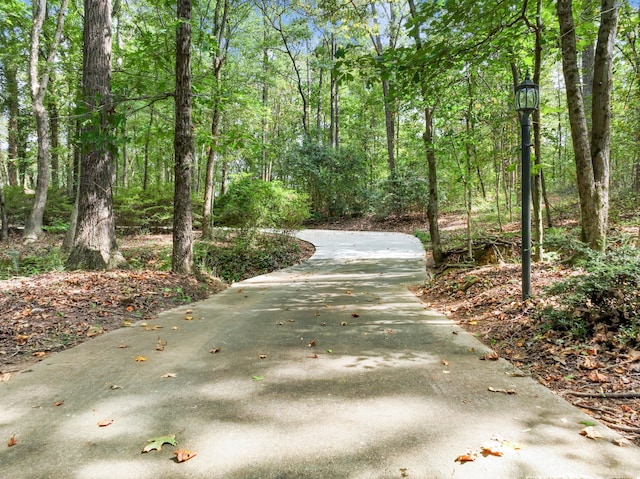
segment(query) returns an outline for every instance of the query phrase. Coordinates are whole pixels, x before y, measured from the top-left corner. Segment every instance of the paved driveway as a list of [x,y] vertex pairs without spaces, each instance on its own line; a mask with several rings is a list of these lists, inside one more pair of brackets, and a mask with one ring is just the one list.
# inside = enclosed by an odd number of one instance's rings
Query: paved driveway
[[[640,477],[640,448],[613,445],[618,435],[598,424],[595,429],[604,437],[594,440],[579,435],[584,420],[593,420],[502,361],[479,361],[486,348],[446,318],[425,308],[406,288],[423,280],[425,265],[421,245],[415,238],[403,234],[314,231],[301,231],[300,237],[317,245],[317,254],[303,265],[238,283],[223,293],[202,302],[168,312],[155,321],[109,333],[63,353],[54,355],[0,387],[0,478],[156,479],[163,478],[287,479],[487,478]],[[141,453],[147,439],[175,434],[177,446],[164,445],[161,450]],[[484,445],[503,456],[480,455],[472,462],[461,464],[455,458]],[[198,453],[193,459],[179,464],[172,460],[176,447]],[[9,448],[5,444],[14,433],[17,443]],[[109,419],[114,423],[100,428],[98,422]]]

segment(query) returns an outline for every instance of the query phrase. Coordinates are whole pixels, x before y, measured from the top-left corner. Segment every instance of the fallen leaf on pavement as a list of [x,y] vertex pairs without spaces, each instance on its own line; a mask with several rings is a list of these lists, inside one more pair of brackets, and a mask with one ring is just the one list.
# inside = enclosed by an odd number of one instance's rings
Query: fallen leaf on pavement
[[468,452],[460,455],[454,460],[457,462],[463,463],[468,462],[475,461],[477,457],[477,452],[471,451]]
[[354,312],[354,313],[351,314],[352,317],[357,318],[360,316],[359,314]]
[[316,340],[314,339],[310,342],[309,342],[307,346],[311,348],[311,347],[315,347],[316,345]]
[[348,324],[347,322],[343,321],[342,323],[341,321],[341,326],[347,326]]
[[252,379],[255,381],[261,381],[265,378],[261,376],[254,375],[253,377],[252,375]]
[[490,455],[499,457],[504,455],[504,448],[501,440],[496,439],[492,439],[492,440],[488,442],[481,446],[482,455],[486,456]]
[[178,463],[184,462],[194,457],[196,454],[195,452],[191,452],[183,449],[179,449],[179,450],[174,451],[175,458]]
[[12,375],[11,373],[0,373],[0,382],[7,382],[11,379]]
[[499,359],[499,354],[495,351],[491,351],[483,355],[478,359],[482,360],[489,360],[494,361]]
[[47,354],[43,351],[41,351],[33,353],[33,356],[36,357],[43,357]]
[[443,359],[442,358],[441,363],[442,365],[447,366],[449,365],[449,362],[447,360]]
[[209,352],[213,354],[219,353],[221,350],[221,348],[214,348],[209,351]]
[[492,392],[498,392],[507,394],[511,395],[512,394],[517,394],[517,391],[514,389],[506,389],[490,387],[487,389]]
[[142,362],[146,361],[146,358],[142,356],[138,356],[135,358],[136,362]]
[[114,421],[111,419],[105,419],[100,421],[96,424],[100,427],[105,427],[111,425]]
[[580,431],[580,434],[588,438],[593,439],[601,438],[602,436],[595,430],[594,426],[590,426],[586,427]]
[[159,336],[158,338],[155,350],[156,349],[158,351],[163,351],[165,348],[167,344],[167,341],[161,340],[161,338]]
[[173,378],[177,377],[177,374],[175,373],[167,373],[161,376],[163,378]]
[[58,401],[54,403],[53,406],[56,407],[63,405],[64,401]]
[[631,446],[632,444],[633,443],[629,440],[625,438],[620,437],[613,440],[613,443],[618,446],[623,447]]
[[170,435],[162,436],[149,439],[147,441],[148,444],[143,448],[142,453],[146,453],[155,450],[161,450],[162,445],[167,444],[174,446],[176,446],[175,433]]
[[267,355],[265,354],[261,354],[257,357],[259,357],[259,359],[263,360],[267,358]]
[[317,359],[318,357],[318,355],[316,354],[311,355],[307,356],[308,358]]
[[7,446],[10,447],[14,446],[17,442],[16,437],[15,439],[15,434],[13,434],[7,443]]

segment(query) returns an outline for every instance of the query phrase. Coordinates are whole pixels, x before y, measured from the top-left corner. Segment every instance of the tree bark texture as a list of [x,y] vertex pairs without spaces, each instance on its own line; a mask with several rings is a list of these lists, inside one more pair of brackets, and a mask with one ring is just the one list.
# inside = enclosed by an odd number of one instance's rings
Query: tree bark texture
[[85,269],[89,270],[112,269],[125,266],[126,262],[118,249],[116,242],[112,195],[113,167],[114,156],[117,149],[113,141],[113,108],[111,102],[111,50],[112,46],[111,15],[111,0],[84,0],[85,15],[83,37],[83,93],[84,109],[87,116],[81,135],[82,146],[77,207],[77,222],[72,249],[66,265],[70,269]]
[[48,85],[50,73],[53,66],[62,35],[68,0],[62,0],[58,15],[55,34],[48,49],[49,53],[41,69],[41,52],[42,48],[40,39],[47,14],[47,0],[32,0],[33,18],[29,59],[29,78],[33,112],[35,116],[38,147],[37,156],[37,178],[34,202],[29,216],[26,222],[23,238],[25,242],[35,241],[43,235],[42,225],[50,178],[49,157],[50,153],[49,132],[49,119],[45,104],[45,97]]
[[213,224],[212,213],[214,197],[214,179],[215,163],[218,155],[220,135],[220,127],[222,111],[222,68],[225,62],[229,44],[228,18],[229,0],[219,0],[216,4],[212,34],[216,39],[217,49],[213,55],[213,74],[214,79],[213,98],[213,110],[211,124],[211,144],[208,150],[206,166],[206,175],[204,191],[202,232],[205,239],[211,239]]
[[[427,215],[429,224],[430,240],[433,259],[436,267],[444,262],[444,256],[442,248],[438,221],[439,213],[437,166],[435,151],[433,144],[433,108],[429,105],[427,87],[427,80],[424,76],[424,68],[420,68],[421,82],[421,89],[422,99],[424,103],[424,131],[422,135],[428,170],[428,175],[429,195],[427,209]],[[412,30],[412,35],[416,44],[417,51],[420,52],[423,46],[417,24]],[[417,12],[414,0],[409,0],[410,11],[412,18],[416,18]]]
[[190,23],[192,11],[191,0],[178,0],[177,13],[178,23],[176,35],[176,81],[175,104],[175,125],[174,148],[175,160],[174,171],[175,175],[173,240],[172,271],[178,273],[191,273],[193,260],[193,241],[191,199],[191,177],[194,149],[194,145],[191,118],[191,76],[190,67],[191,27]]
[[18,127],[19,105],[19,95],[17,77],[17,67],[10,65],[5,65],[6,86],[8,96],[7,100],[9,113],[7,138],[8,142],[8,160],[7,164],[8,176],[8,185],[13,186],[18,185]]
[[601,18],[595,54],[592,97],[592,130],[590,135],[584,106],[580,72],[577,59],[576,40],[573,17],[572,0],[558,0],[557,11],[560,27],[563,67],[567,96],[568,109],[575,159],[578,190],[580,198],[582,235],[584,240],[594,249],[601,250],[605,249],[609,202],[610,104],[610,98],[613,51],[617,27],[618,7],[616,0],[601,0]]

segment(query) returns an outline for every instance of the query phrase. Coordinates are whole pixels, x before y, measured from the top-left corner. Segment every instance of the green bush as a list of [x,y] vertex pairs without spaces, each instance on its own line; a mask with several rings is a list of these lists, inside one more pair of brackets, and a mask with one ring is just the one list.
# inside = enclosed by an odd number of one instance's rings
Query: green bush
[[257,228],[271,228],[294,229],[300,227],[310,214],[306,196],[283,187],[281,183],[276,181],[268,182],[258,179],[249,174],[240,174],[235,177],[226,193],[217,200],[214,212],[216,225],[238,228],[245,230]]
[[[227,232],[222,245],[218,242],[197,241],[194,246],[194,264],[201,270],[219,278],[228,283],[234,282],[282,268],[290,264],[290,258],[299,254],[300,250],[298,244],[292,236],[287,235],[259,234],[250,240],[245,236]],[[231,246],[227,245],[227,240],[231,237]]]
[[640,253],[634,247],[623,247],[604,254],[591,250],[583,250],[581,263],[585,273],[554,284],[548,289],[548,293],[556,298],[557,305],[543,310],[543,315],[551,328],[570,332],[576,337],[592,337],[597,334],[611,341],[640,342],[640,336],[631,334],[640,328]]
[[413,212],[422,213],[426,212],[429,194],[428,179],[415,176],[412,172],[398,171],[395,177],[390,177],[380,182],[378,186],[377,195],[372,202],[373,213],[378,217],[386,217],[393,214],[397,215],[401,215]]
[[[46,204],[43,219],[43,225],[45,229],[50,230],[47,226],[53,227],[53,230],[57,230],[66,229],[73,210],[73,202],[67,195],[65,190],[52,188],[48,191]],[[25,225],[31,211],[34,199],[34,195],[25,193],[23,188],[19,186],[9,186],[4,189],[8,221],[10,225]]]
[[370,169],[362,152],[344,148],[337,149],[309,141],[305,141],[302,145],[289,151],[286,161],[287,167],[287,174],[292,183],[309,192],[312,212],[315,219],[342,217],[347,215],[356,216],[364,214],[368,210],[369,202],[369,186],[367,182],[367,175],[362,174]]

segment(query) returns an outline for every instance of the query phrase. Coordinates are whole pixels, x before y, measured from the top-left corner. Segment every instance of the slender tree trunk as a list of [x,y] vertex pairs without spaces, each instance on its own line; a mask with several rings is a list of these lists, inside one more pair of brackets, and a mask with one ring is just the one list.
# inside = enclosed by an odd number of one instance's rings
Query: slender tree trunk
[[146,191],[148,189],[149,179],[149,150],[151,138],[151,133],[154,120],[154,108],[152,104],[149,109],[149,122],[146,133],[144,147],[144,153],[143,176],[143,191]]
[[84,128],[77,205],[77,222],[73,246],[66,264],[69,269],[86,269],[90,270],[111,269],[126,266],[126,261],[117,247],[113,211],[113,162],[117,148],[114,141],[113,115],[115,111],[111,102],[111,13],[112,9],[111,0],[84,0],[83,60],[83,98],[87,119]]
[[263,39],[262,62],[262,95],[261,99],[262,103],[262,123],[261,127],[262,131],[261,158],[261,167],[262,171],[261,176],[264,181],[270,181],[271,171],[271,164],[268,145],[269,143],[269,84],[268,80],[269,68],[269,55],[268,40],[269,40],[266,16],[263,19]]
[[18,140],[19,136],[18,129],[19,105],[19,95],[17,77],[17,70],[15,66],[11,65],[5,65],[5,76],[6,78],[8,99],[7,100],[9,113],[8,128],[8,162],[7,166],[8,178],[8,184],[11,186],[18,186]]
[[[424,103],[424,131],[422,137],[426,156],[428,171],[429,196],[427,208],[427,216],[429,224],[430,240],[434,262],[437,267],[444,262],[444,255],[441,243],[441,238],[438,221],[439,215],[438,180],[436,155],[433,143],[433,110],[428,101],[427,79],[423,77],[421,80],[421,89],[422,99]],[[415,42],[417,51],[420,52],[423,47],[423,43],[416,26],[411,32]],[[414,0],[409,0],[409,5],[412,18],[416,19],[417,13]],[[420,69],[421,75],[423,75],[424,68]]]
[[[340,144],[339,137],[339,93],[337,73],[332,67],[330,77],[330,129],[329,133],[330,137],[330,144],[333,149],[338,149]],[[330,44],[331,64],[333,65],[336,59],[337,45],[337,41],[333,32],[331,32]]]
[[54,98],[50,98],[48,102],[48,114],[50,121],[51,155],[50,153],[51,161],[51,184],[54,189],[58,189],[60,184],[59,157],[59,122],[57,106]]
[[580,74],[577,60],[576,39],[571,0],[558,0],[557,8],[561,34],[562,57],[569,115],[576,166],[578,190],[580,198],[582,234],[583,238],[593,249],[605,250],[609,202],[610,107],[610,94],[613,51],[616,33],[619,8],[616,0],[602,0],[601,9],[601,20],[596,48],[592,101],[592,133],[589,132],[580,84]]
[[25,242],[34,242],[43,235],[42,224],[50,179],[49,158],[50,153],[49,132],[49,120],[45,104],[45,97],[50,75],[61,39],[68,0],[62,0],[59,11],[55,33],[42,69],[40,65],[41,60],[40,55],[41,47],[40,38],[47,13],[47,0],[32,0],[33,12],[33,22],[31,32],[31,42],[29,62],[29,77],[33,111],[36,122],[36,129],[38,142],[37,163],[38,172],[34,202],[29,216],[27,220],[23,237]]
[[467,250],[469,260],[473,259],[472,221],[472,186],[471,182],[472,172],[472,164],[475,156],[474,149],[471,139],[473,131],[472,119],[473,95],[471,79],[469,77],[468,81],[469,93],[469,99],[468,108],[465,116],[466,132],[466,138],[465,142],[466,156],[465,154],[466,163],[464,187],[466,218],[466,228]]
[[[543,260],[544,228],[542,210],[543,190],[542,192],[541,131],[541,111],[538,109],[532,113],[534,140],[534,166],[532,177],[532,195],[533,213],[532,217],[534,246],[533,257],[534,262]],[[542,64],[542,34],[543,28],[541,12],[542,4],[542,0],[537,0],[537,9],[535,27],[534,69],[533,82],[539,86]]]
[[191,174],[194,148],[191,115],[191,70],[190,59],[191,37],[191,27],[190,23],[192,11],[191,0],[178,0],[177,13],[178,23],[176,35],[176,82],[175,105],[175,135],[174,140],[175,162],[175,179],[172,271],[178,273],[191,273],[193,265],[193,240],[191,202]]
[[208,150],[206,166],[206,175],[203,208],[203,217],[202,226],[204,239],[211,239],[213,223],[212,214],[214,195],[214,171],[219,148],[220,126],[222,110],[222,71],[229,43],[227,22],[229,5],[229,0],[218,0],[215,9],[212,35],[216,38],[217,50],[213,55],[213,71],[214,75],[213,100],[213,111],[211,125],[211,144]]
[[0,172],[0,241],[8,241],[8,220],[7,211],[4,193],[4,185],[3,176]]

